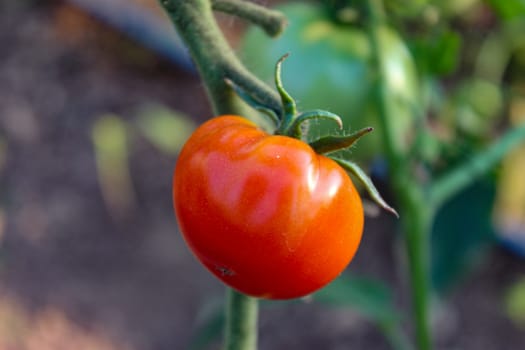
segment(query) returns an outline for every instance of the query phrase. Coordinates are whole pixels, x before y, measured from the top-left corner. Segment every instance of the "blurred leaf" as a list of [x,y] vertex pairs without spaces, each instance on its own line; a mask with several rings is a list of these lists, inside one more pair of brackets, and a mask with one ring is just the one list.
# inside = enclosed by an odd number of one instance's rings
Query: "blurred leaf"
[[455,31],[448,29],[443,29],[429,36],[424,36],[417,38],[412,41],[411,47],[417,64],[423,72],[431,75],[442,76],[453,73],[456,69],[459,61],[461,45],[461,36]]
[[213,342],[221,338],[224,330],[225,317],[224,310],[224,305],[216,303],[213,309],[210,309],[202,319],[200,325],[190,341],[189,350],[202,350],[207,348]]
[[438,7],[442,13],[446,16],[452,17],[452,16],[464,14],[468,14],[472,7],[477,4],[480,0],[431,0],[434,6]]
[[346,306],[351,307],[363,315],[373,320],[380,322],[388,322],[399,319],[399,315],[393,304],[391,291],[386,285],[379,281],[361,277],[342,275],[327,286],[322,289],[313,296],[315,300],[325,303],[337,306]]
[[501,18],[505,20],[514,19],[520,17],[525,16],[525,0],[485,0],[499,16]]
[[505,299],[506,312],[508,316],[515,324],[518,327],[525,329],[525,277],[523,277],[519,280],[509,288],[506,294]]
[[445,112],[445,116],[451,125],[460,130],[468,134],[478,137],[482,137],[493,131],[493,126],[503,107],[503,93],[499,85],[490,82],[482,79],[471,79],[463,82],[456,90],[453,99]]
[[427,6],[430,0],[390,0],[385,2],[385,5],[390,13],[394,13],[396,17],[401,17],[414,18],[421,15],[422,10]]
[[443,205],[437,214],[432,231],[432,280],[435,287],[440,293],[453,285],[466,271],[473,267],[474,263],[483,258],[488,248],[494,241],[494,234],[491,224],[491,214],[492,206],[495,195],[495,184],[491,181],[486,180],[475,183]]
[[137,118],[137,123],[144,136],[153,144],[162,151],[171,154],[177,154],[180,150],[189,136],[195,128],[195,123],[182,113],[172,110],[160,105],[154,105],[143,109]]
[[391,291],[389,287],[383,283],[379,281],[367,278],[346,275],[342,275],[330,284],[313,295],[314,300],[324,303],[338,306],[349,307],[376,323],[379,329],[390,343],[393,348],[398,350],[411,349],[412,347],[406,336],[400,326],[401,315],[394,305]]
[[201,350],[209,348],[214,343],[221,339],[223,335],[226,320],[224,298],[220,295],[216,296],[212,296],[204,300],[197,312],[196,319],[196,329],[191,338],[188,350]]
[[92,131],[92,137],[93,141],[99,180],[103,196],[109,211],[116,217],[120,217],[128,211],[135,203],[135,196],[129,171],[128,158],[128,146],[127,148],[128,137],[126,124],[118,117],[113,115],[105,115],[95,122]]

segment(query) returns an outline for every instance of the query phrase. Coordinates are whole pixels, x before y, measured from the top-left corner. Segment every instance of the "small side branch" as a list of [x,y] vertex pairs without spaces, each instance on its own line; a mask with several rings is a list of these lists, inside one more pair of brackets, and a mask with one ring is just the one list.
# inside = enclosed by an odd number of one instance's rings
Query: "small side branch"
[[236,96],[231,88],[225,82],[226,78],[245,90],[250,92],[254,99],[274,110],[280,110],[280,99],[277,93],[262,82],[249,71],[244,66],[236,56],[221,32],[212,13],[212,6],[210,0],[158,0],[167,12],[181,37],[187,46],[198,69],[213,105],[216,114],[235,114],[248,116],[253,112]]
[[240,0],[212,0],[212,7],[214,10],[237,16],[246,20],[260,27],[271,37],[275,37],[281,34],[284,30],[287,24],[286,17],[278,11],[272,10],[251,2]]
[[474,179],[479,177],[488,172],[494,166],[512,149],[525,141],[525,125],[522,125],[509,131],[492,145],[487,149],[475,155],[468,161],[462,164],[434,182],[431,186],[429,193],[432,205],[436,208],[448,199],[472,183]]

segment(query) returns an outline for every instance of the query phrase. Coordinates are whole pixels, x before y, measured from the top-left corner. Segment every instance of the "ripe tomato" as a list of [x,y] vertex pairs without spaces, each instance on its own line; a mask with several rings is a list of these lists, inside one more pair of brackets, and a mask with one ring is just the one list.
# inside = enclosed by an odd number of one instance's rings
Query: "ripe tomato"
[[324,286],[338,276],[353,258],[361,238],[364,219],[361,199],[350,178],[342,168],[329,158],[317,154],[306,143],[290,137],[269,135],[247,120],[238,116],[221,116],[207,122],[197,129],[184,146],[178,159],[173,178],[173,200],[180,227],[189,247],[204,266],[226,284],[248,295],[273,299],[286,299],[304,296]]

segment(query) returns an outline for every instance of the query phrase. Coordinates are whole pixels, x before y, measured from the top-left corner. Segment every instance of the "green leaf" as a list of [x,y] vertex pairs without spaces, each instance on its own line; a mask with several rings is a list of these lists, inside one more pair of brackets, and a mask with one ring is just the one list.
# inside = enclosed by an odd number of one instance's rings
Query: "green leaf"
[[139,129],[146,138],[154,145],[163,152],[171,154],[177,154],[180,150],[189,136],[195,128],[195,123],[185,115],[161,105],[151,105],[143,109],[139,114],[136,121]]
[[390,343],[393,349],[402,350],[413,348],[400,327],[402,316],[393,303],[393,298],[390,288],[380,281],[346,274],[341,276],[325,287],[313,295],[313,299],[323,303],[335,306],[349,307],[369,319],[376,323],[379,329]]
[[505,20],[510,20],[525,16],[525,0],[486,0],[486,1],[500,17]]
[[353,308],[364,316],[376,321],[389,321],[398,320],[399,316],[393,305],[391,291],[386,285],[379,281],[366,278],[347,275],[343,275],[318,292],[314,294],[313,298],[318,301],[336,306],[347,306]]
[[440,292],[446,291],[468,271],[472,269],[486,254],[489,248],[494,241],[494,233],[491,223],[491,215],[495,192],[495,184],[491,181],[486,180],[472,185],[444,204],[438,212],[432,230],[432,280],[435,288]]
[[197,318],[199,325],[190,341],[189,350],[201,350],[205,349],[214,342],[220,339],[224,331],[225,319],[224,306],[221,300],[213,299],[209,302],[205,303],[201,309]]
[[450,29],[443,29],[429,35],[425,35],[414,39],[411,43],[411,47],[417,64],[421,70],[431,75],[443,76],[453,73],[456,69],[459,63],[461,44],[461,36],[456,32]]

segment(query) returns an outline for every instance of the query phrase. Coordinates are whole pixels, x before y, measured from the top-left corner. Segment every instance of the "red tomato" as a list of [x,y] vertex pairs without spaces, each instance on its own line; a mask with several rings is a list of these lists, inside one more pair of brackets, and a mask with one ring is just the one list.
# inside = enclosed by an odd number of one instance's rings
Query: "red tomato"
[[350,178],[342,168],[329,158],[316,154],[310,146],[299,140],[284,136],[275,136],[267,134],[250,121],[238,116],[221,116],[207,122],[197,129],[184,146],[177,162],[173,179],[173,200],[180,227],[187,243],[196,256],[208,270],[229,286],[251,296],[274,299],[288,299],[307,295],[326,285],[342,272],[354,256],[362,235],[364,217],[361,199]]

